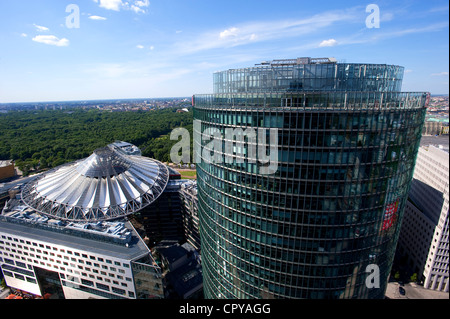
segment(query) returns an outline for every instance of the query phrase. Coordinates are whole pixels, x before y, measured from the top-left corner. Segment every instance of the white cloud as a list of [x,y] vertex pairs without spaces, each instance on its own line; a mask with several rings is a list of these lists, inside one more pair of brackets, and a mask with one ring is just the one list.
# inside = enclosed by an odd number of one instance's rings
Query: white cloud
[[449,76],[449,72],[442,72],[438,73],[434,73],[430,75],[432,76]]
[[403,72],[406,74],[413,72],[413,70],[409,69],[407,69]]
[[340,38],[338,45],[351,45],[369,43],[373,43],[387,39],[396,38],[416,34],[431,32],[436,32],[448,27],[448,22],[439,22],[430,25],[417,28],[416,27],[410,28],[405,28],[395,30],[387,28],[380,28],[380,31],[375,33],[374,35],[370,35],[365,32],[358,32],[352,35],[345,38]]
[[135,5],[131,5],[129,8],[136,13],[145,13],[146,11],[140,7]]
[[431,25],[426,26],[418,28],[414,27],[415,28],[402,28],[401,30],[395,31],[389,31],[385,33],[380,33],[375,36],[371,37],[366,37],[366,41],[364,42],[372,42],[376,40],[378,40],[390,38],[400,37],[412,34],[428,32],[432,32],[439,31],[445,28],[448,28],[449,23],[447,22],[439,22]]
[[139,1],[135,1],[135,5],[141,7],[148,7],[150,3],[149,4],[149,0],[137,0]]
[[125,2],[121,0],[93,0],[94,2],[99,4],[99,7],[109,10],[119,11],[122,9],[134,11],[136,13],[146,13],[146,12],[145,8],[149,7],[150,3],[149,0],[141,0],[125,1]]
[[429,12],[447,12],[447,14],[449,10],[449,6],[447,5],[445,6],[439,7],[435,7],[430,9]]
[[36,42],[45,44],[49,45],[60,46],[58,47],[68,46],[69,44],[69,40],[65,38],[60,39],[53,35],[39,35],[35,37],[32,40]]
[[42,26],[34,24],[32,24],[36,27],[37,31],[43,32],[46,31],[49,31],[49,28]]
[[144,8],[149,6],[150,5],[149,0],[138,0],[133,2],[135,3],[130,5],[130,9],[136,12],[137,13],[145,13],[146,11],[146,10],[142,8]]
[[231,37],[236,37],[238,35],[239,29],[235,27],[234,27],[227,29],[221,32],[220,32],[219,36],[221,39],[225,39]]
[[257,39],[257,35],[254,33],[249,34],[245,32],[240,32],[240,29],[235,27],[231,27],[231,28],[225,30],[219,33],[219,38],[224,40],[229,39],[233,39],[234,37],[234,41],[253,41]]
[[120,11],[121,6],[123,5],[122,0],[94,0],[94,2],[99,3],[99,6],[108,10]]
[[87,72],[100,77],[107,78],[118,78],[125,75],[127,73],[132,72],[134,72],[130,70],[125,66],[120,64],[116,64],[112,63],[114,64],[100,64],[85,70]]
[[[139,49],[144,49],[145,47],[146,46],[140,44],[135,47]],[[155,47],[152,45],[153,46],[149,46],[148,49],[150,50],[154,50]]]
[[335,46],[339,43],[334,39],[330,39],[322,41],[319,45],[319,47],[330,47]]
[[142,78],[147,73],[152,73],[154,72],[149,72],[148,67],[135,62],[127,62],[123,63],[105,63],[86,66],[84,69],[84,72],[90,74],[93,78],[98,79],[133,79]]
[[94,20],[107,20],[107,18],[99,16],[93,15],[89,16],[89,19]]
[[257,35],[255,34],[251,34],[249,39],[251,40],[249,41],[253,41],[257,39]]
[[21,36],[22,37],[26,37],[29,36],[25,33],[22,33]]
[[262,42],[280,39],[307,36],[331,27],[335,24],[344,21],[348,21],[352,22],[356,20],[356,14],[354,9],[327,12],[300,19],[290,19],[266,21],[259,21],[240,24],[225,29],[208,31],[193,39],[189,39],[175,44],[175,50],[180,50],[186,53],[193,53],[206,50],[244,45],[251,43]]
[[391,12],[385,12],[381,15],[380,19],[382,22],[386,22],[391,21],[394,19],[394,14]]

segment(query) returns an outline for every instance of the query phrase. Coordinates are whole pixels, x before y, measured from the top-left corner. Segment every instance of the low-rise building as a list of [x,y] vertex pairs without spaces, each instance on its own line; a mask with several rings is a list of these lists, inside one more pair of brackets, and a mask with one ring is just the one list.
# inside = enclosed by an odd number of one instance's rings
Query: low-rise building
[[187,243],[182,245],[168,241],[163,241],[154,248],[155,252],[161,262],[163,273],[166,297],[168,298],[185,299],[198,299],[203,297],[203,278],[202,273],[201,258],[198,252],[194,247]]
[[129,154],[110,145],[96,151],[86,159],[63,165],[45,173],[27,183],[16,197],[7,202],[0,216],[0,264],[7,286],[39,296],[51,295],[57,298],[77,299],[96,298],[126,298],[131,299],[164,298],[161,269],[154,260],[150,250],[129,221],[128,217],[153,204],[165,190],[169,179],[169,172],[166,166],[159,162],[148,158]]
[[14,163],[12,160],[0,160],[0,181],[3,180],[13,177],[16,175]]
[[161,270],[155,263],[149,249],[135,232],[130,224],[125,221],[90,223],[68,223],[46,217],[23,205],[20,200],[15,200],[12,207],[5,209],[0,217],[0,263],[7,285],[40,296],[50,294],[57,298],[74,299],[82,299],[163,298]]

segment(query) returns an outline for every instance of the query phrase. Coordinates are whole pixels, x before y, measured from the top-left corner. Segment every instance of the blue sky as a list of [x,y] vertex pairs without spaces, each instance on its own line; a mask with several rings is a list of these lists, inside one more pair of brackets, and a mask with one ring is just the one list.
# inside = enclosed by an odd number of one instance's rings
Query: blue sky
[[[195,0],[0,0],[0,103],[50,101],[166,97],[190,96],[194,94],[212,93],[212,74],[216,71],[251,66],[266,60],[303,57],[335,57],[338,61],[395,64],[406,67],[402,91],[428,91],[434,94],[448,94],[449,80],[449,1],[431,0],[393,0],[343,1],[229,0],[225,1]],[[368,28],[365,21],[373,11],[366,12],[366,6],[374,4],[379,8],[380,28]],[[76,21],[74,7],[79,11],[79,26]]]

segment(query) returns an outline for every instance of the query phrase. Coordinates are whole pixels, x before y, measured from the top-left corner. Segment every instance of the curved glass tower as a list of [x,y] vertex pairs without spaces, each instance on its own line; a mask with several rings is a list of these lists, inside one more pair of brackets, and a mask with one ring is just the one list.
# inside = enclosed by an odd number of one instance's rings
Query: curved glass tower
[[214,94],[194,96],[194,145],[197,162],[199,213],[205,298],[384,298],[387,282],[393,259],[404,209],[417,155],[429,94],[400,92],[404,67],[389,65],[338,63],[332,58],[318,59],[300,58],[291,60],[275,60],[249,68],[230,70],[214,74]]

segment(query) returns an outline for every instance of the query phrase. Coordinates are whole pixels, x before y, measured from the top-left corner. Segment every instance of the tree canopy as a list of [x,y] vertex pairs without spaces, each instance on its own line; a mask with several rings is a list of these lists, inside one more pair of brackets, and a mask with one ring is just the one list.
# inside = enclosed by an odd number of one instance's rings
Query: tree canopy
[[170,150],[177,141],[170,141],[170,133],[174,128],[181,127],[185,128],[192,134],[192,112],[177,113],[175,109],[166,109],[151,111],[123,112],[108,112],[92,109],[88,110],[78,109],[70,110],[50,110],[10,112],[0,115],[0,159],[12,159],[20,169],[26,173],[31,169],[44,168],[52,168],[62,164],[87,157],[96,149],[107,145],[117,140],[129,142],[139,147],[142,151],[142,155],[162,161],[170,161]]

